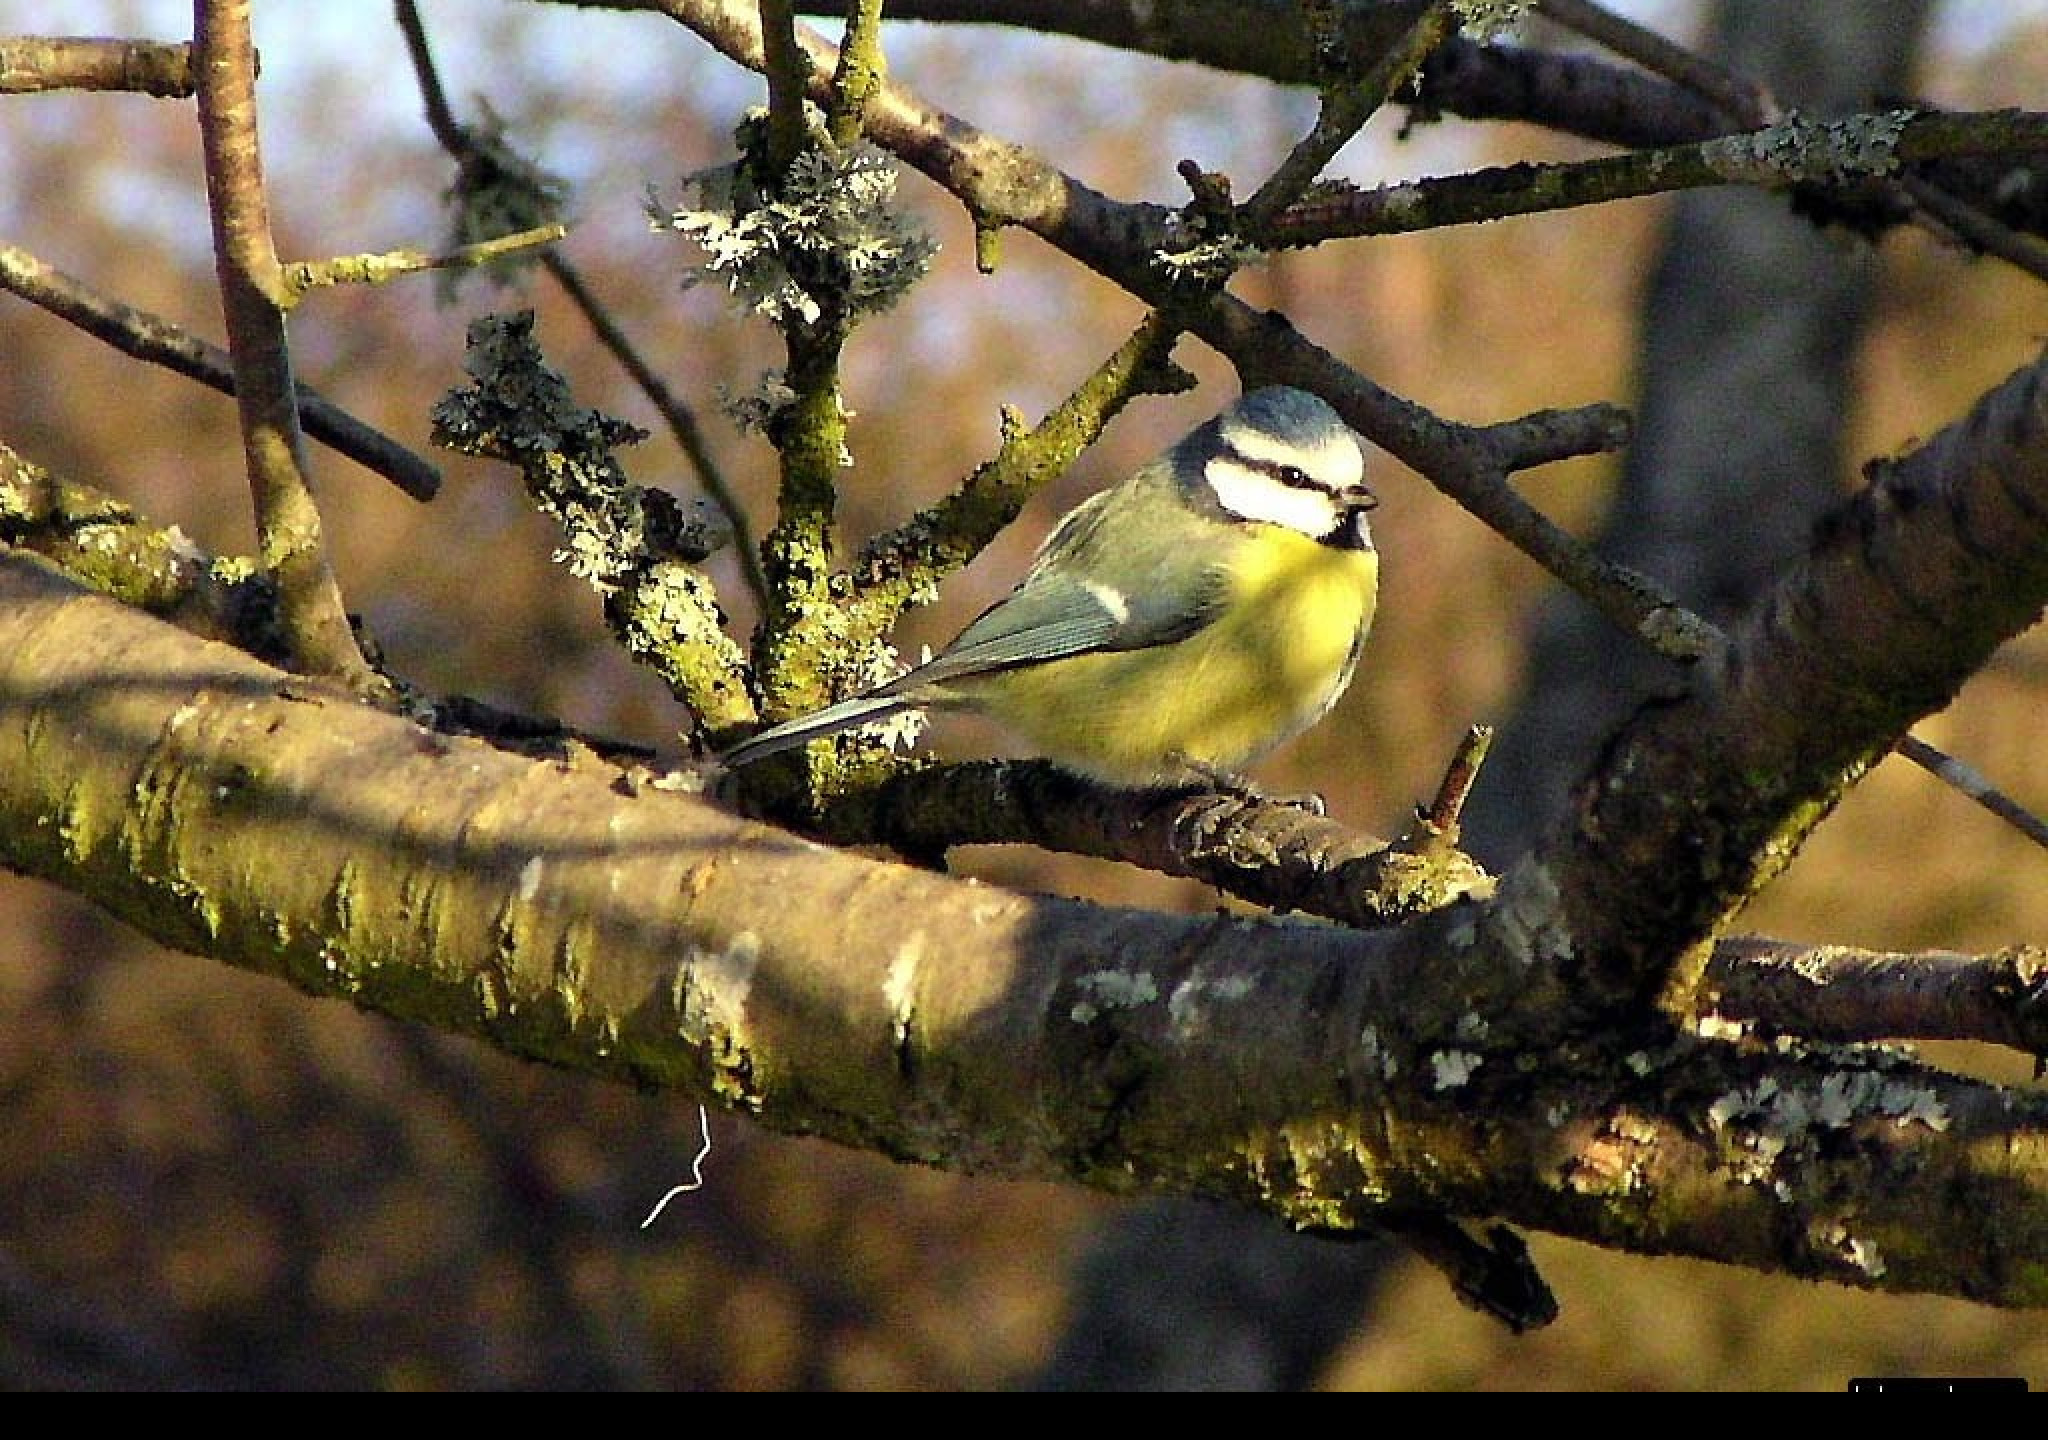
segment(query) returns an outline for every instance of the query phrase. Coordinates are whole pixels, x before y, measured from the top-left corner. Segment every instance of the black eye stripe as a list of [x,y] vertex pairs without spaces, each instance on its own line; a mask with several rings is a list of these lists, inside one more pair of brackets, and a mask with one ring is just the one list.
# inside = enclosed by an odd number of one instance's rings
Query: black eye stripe
[[1239,464],[1289,488],[1304,490],[1327,491],[1328,487],[1323,485],[1299,467],[1255,458],[1236,452],[1232,456]]

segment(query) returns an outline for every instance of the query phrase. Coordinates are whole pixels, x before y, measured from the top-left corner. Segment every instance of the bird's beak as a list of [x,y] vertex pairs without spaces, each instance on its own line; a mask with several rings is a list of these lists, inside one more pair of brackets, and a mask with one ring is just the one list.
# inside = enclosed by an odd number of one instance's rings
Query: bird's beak
[[1340,518],[1332,536],[1342,537],[1333,540],[1340,548],[1363,551],[1373,549],[1367,515],[1379,502],[1371,490],[1361,484],[1347,487],[1336,494],[1340,509]]

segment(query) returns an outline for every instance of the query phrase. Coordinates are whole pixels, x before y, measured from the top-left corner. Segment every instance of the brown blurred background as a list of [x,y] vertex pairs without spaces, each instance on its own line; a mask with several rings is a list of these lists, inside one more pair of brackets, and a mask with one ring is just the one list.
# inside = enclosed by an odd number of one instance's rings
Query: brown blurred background
[[[1032,1383],[1077,1312],[1072,1273],[1101,1227],[1129,1223],[1137,1208],[1062,1188],[955,1179],[714,1117],[707,1182],[643,1234],[638,1222],[697,1149],[696,1107],[547,1071],[151,946],[46,885],[0,877],[0,1385],[982,1387]],[[1398,1260],[1354,1281],[1363,1319],[1301,1379],[1334,1388],[1556,1386],[1839,1388],[1851,1374],[2002,1373],[2048,1382],[2048,1316],[1832,1290],[1689,1262],[1622,1257],[1535,1235],[1534,1252],[1565,1305],[1553,1328],[1519,1340],[1460,1308],[1434,1274]],[[764,326],[731,316],[714,286],[679,290],[688,247],[646,230],[642,192],[728,155],[731,121],[759,92],[666,20],[471,0],[423,5],[452,100],[466,117],[484,94],[526,150],[577,184],[570,253],[704,423],[731,483],[765,516],[772,456],[716,415],[717,387],[746,388],[778,350]],[[1649,202],[1293,254],[1239,282],[1366,373],[1449,416],[1476,421],[1639,393],[1640,328],[1666,204]],[[446,491],[424,508],[328,451],[314,458],[345,589],[405,678],[670,749],[681,720],[660,686],[623,663],[506,472],[445,456]],[[913,176],[908,195],[946,245],[934,276],[853,344],[847,534],[861,536],[940,494],[994,446],[999,404],[1040,413],[1126,335],[1137,307],[1020,234],[1005,237],[1003,269],[981,278],[958,210]],[[1463,727],[1516,709],[1551,580],[1414,476],[1379,457],[1384,601],[1360,679],[1336,715],[1261,770],[1278,788],[1323,790],[1338,818],[1386,834],[1428,792]],[[1313,116],[1311,101],[1252,82],[997,32],[901,27],[890,58],[905,83],[1114,194],[1178,202],[1183,155],[1252,184]],[[50,95],[0,102],[0,235],[118,296],[220,337],[191,107],[130,97]],[[266,152],[282,249],[303,257],[435,242],[449,167],[427,133],[388,6],[259,5]],[[1887,946],[1995,947],[2048,934],[2048,856],[1896,760],[1857,789],[1745,926],[1790,937]],[[250,546],[230,403],[0,296],[0,437],[53,470],[109,488],[218,551]],[[1865,261],[1846,237],[1826,241],[1870,272],[1868,330],[1854,348],[1840,488],[1859,462],[1931,433],[2041,345],[2048,326],[2043,288],[1909,231]],[[301,378],[421,450],[429,402],[460,379],[462,325],[479,311],[529,305],[581,398],[658,432],[628,459],[638,479],[693,494],[687,465],[560,295],[541,278],[511,294],[474,279],[444,308],[427,279],[312,297],[292,326]],[[1002,590],[1051,517],[1234,394],[1226,366],[1184,343],[1200,392],[1142,406],[904,634],[904,650],[941,638]],[[2038,104],[2048,91],[2048,5],[1944,6],[1912,72],[1912,89],[1953,105]],[[2048,648],[2029,636],[1921,730],[2042,810],[2048,797],[2035,766]],[[1338,165],[1360,183],[1461,165],[1592,152],[1533,129],[1442,125],[1398,144],[1388,115]],[[1005,883],[1197,909],[1212,893],[1112,866],[991,849],[969,863]],[[0,30],[180,36],[189,5],[0,3]],[[1619,471],[1585,461],[1523,476],[1529,497],[1575,530],[1597,531]],[[1621,6],[1691,35],[1704,20],[1686,5]],[[1956,1051],[1944,1059],[2024,1082],[2017,1059]],[[752,621],[728,556],[714,563],[740,630]]]

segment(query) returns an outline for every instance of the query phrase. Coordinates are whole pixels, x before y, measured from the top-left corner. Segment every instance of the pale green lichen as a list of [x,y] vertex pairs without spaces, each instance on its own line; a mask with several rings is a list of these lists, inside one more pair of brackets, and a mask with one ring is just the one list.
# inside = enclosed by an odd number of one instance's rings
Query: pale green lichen
[[1452,0],[1452,5],[1459,17],[1461,28],[1478,40],[1485,41],[1496,39],[1517,25],[1531,9],[1533,0]]
[[1251,979],[1241,973],[1208,978],[1198,972],[1175,985],[1168,1001],[1168,1013],[1176,1038],[1184,1040],[1199,1034],[1208,1023],[1213,1007],[1217,1002],[1228,1003],[1242,999],[1254,989]]
[[1789,1152],[1802,1153],[1814,1144],[1816,1132],[1844,1130],[1862,1120],[1883,1119],[1900,1128],[1918,1123],[1938,1132],[1948,1128],[1951,1118],[1936,1092],[1926,1083],[1869,1069],[1839,1069],[1824,1076],[1816,1086],[1786,1086],[1768,1075],[1751,1086],[1724,1093],[1707,1108],[1708,1124],[1736,1150],[1735,1174],[1746,1183],[1768,1184],[1783,1199],[1791,1192],[1776,1173],[1780,1159]]
[[1226,236],[1215,239],[1197,241],[1177,250],[1159,249],[1153,252],[1152,259],[1171,284],[1219,285],[1246,266],[1261,263],[1270,258],[1269,253],[1235,236]]
[[1149,972],[1113,970],[1095,971],[1078,977],[1074,985],[1085,996],[1070,1009],[1070,1018],[1077,1024],[1089,1024],[1107,1010],[1135,1008],[1158,1001],[1159,995],[1156,982]]
[[1484,1057],[1473,1052],[1457,1050],[1441,1050],[1433,1053],[1430,1058],[1434,1088],[1440,1092],[1463,1088],[1484,1062]]
[[1361,1029],[1358,1041],[1359,1057],[1369,1066],[1379,1065],[1383,1052],[1380,1037],[1376,1027],[1368,1024]]
[[1638,623],[1638,633],[1657,653],[1677,660],[1697,660],[1705,658],[1726,641],[1723,632],[1702,617],[1680,606],[1658,605],[1648,611]]
[[1392,1080],[1399,1071],[1399,1062],[1392,1050],[1383,1040],[1375,1027],[1368,1025],[1360,1031],[1359,1044],[1362,1059],[1368,1068],[1377,1067],[1382,1080]]
[[1845,1220],[1837,1219],[1817,1220],[1808,1230],[1817,1251],[1845,1263],[1873,1280],[1882,1278],[1887,1271],[1875,1240],[1855,1235]]
[[1712,172],[1726,181],[1776,188],[1802,183],[1833,185],[1894,174],[1900,166],[1897,148],[1916,111],[1899,109],[1824,121],[1792,113],[1779,123],[1761,130],[1725,137],[1699,147],[1703,161]]
[[917,986],[925,949],[924,934],[914,930],[896,949],[884,976],[883,995],[892,1017],[893,1041],[899,1048],[909,1040],[916,1006]]
[[684,177],[684,200],[670,205],[650,189],[647,207],[653,227],[686,235],[706,253],[706,263],[689,274],[686,284],[721,277],[736,306],[781,325],[818,323],[829,311],[851,319],[890,308],[930,269],[937,243],[894,209],[898,169],[883,153],[863,143],[841,150],[822,140],[798,153],[772,185],[762,184],[749,157],[762,119],[750,113],[736,136],[743,158]]
[[754,1086],[752,1046],[748,1043],[747,1003],[764,952],[760,937],[751,931],[739,931],[722,948],[690,947],[676,973],[670,994],[679,1036],[702,1051],[711,1072],[711,1089],[716,1096],[733,1105],[757,1110],[761,1099]]
[[1574,938],[1562,915],[1561,895],[1554,876],[1539,862],[1526,856],[1501,884],[1491,913],[1495,933],[1505,953],[1525,966],[1543,962],[1553,963],[1569,959],[1576,948]]

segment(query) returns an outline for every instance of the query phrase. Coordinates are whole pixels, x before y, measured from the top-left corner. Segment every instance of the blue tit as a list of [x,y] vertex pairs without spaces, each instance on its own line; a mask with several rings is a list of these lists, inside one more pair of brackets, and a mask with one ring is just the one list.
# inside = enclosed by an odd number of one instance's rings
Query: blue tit
[[1324,401],[1300,390],[1275,386],[1250,392],[1119,484],[1080,503],[1059,522],[1014,590],[983,613],[932,659],[870,691],[762,732],[725,752],[722,763],[732,768],[913,708],[979,711],[1062,768],[1120,787],[1233,782],[1241,768],[1321,719],[1349,683],[1375,608],[1378,567],[1366,517],[1377,501],[1363,483],[1364,460],[1354,435]]

